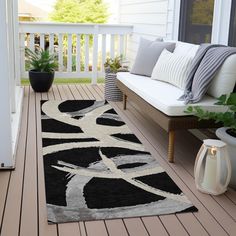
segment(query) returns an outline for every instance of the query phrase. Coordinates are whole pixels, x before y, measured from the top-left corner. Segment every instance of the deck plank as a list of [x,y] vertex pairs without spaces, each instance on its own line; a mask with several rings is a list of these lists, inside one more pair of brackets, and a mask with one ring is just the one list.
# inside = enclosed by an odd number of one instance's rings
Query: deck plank
[[48,92],[48,100],[55,100],[53,88],[52,86]]
[[95,85],[89,86],[87,84],[85,88],[90,92],[91,96],[92,97],[96,100],[101,100],[100,95],[96,92],[95,87],[98,87]]
[[90,99],[95,99],[95,97],[94,93],[90,91],[92,86],[93,85],[90,85],[90,89],[89,90],[86,84],[83,85],[81,85],[87,95]]
[[123,221],[120,219],[115,219],[113,220],[106,220],[105,222],[109,236],[128,236],[128,234],[124,225]]
[[78,223],[66,223],[64,224],[58,224],[58,226],[59,236],[81,236],[79,225]]
[[[38,163],[38,191],[39,219],[39,236],[57,236],[57,226],[56,224],[52,225],[48,225],[47,216],[46,198],[45,191],[45,186],[44,171],[43,162],[42,145],[41,124],[41,110],[40,101],[42,97],[38,92],[36,95],[36,116],[37,122],[37,143]],[[52,94],[52,89],[48,94],[44,94],[44,99],[54,99],[54,95],[49,95]]]
[[58,85],[60,86],[57,86],[59,93],[61,97],[61,99],[66,100],[70,98],[68,96],[67,98],[67,93],[66,95],[62,85]]
[[98,221],[89,221],[85,222],[86,231],[88,236],[108,236],[108,235],[105,224],[104,225],[104,221],[100,221],[100,220]]
[[[10,171],[1,171],[0,174],[0,184],[1,188],[0,197],[0,217],[1,221],[2,222],[2,217],[3,219],[5,205],[8,189],[9,182],[10,176]],[[0,224],[0,231],[1,229],[1,225],[2,223],[1,223]]]
[[[188,234],[181,223],[178,220],[175,215],[163,215],[165,216],[160,216],[160,218],[162,222],[167,230],[169,234],[169,235],[174,236],[179,235],[184,236],[188,236]],[[201,235],[200,233],[199,235]]]
[[56,85],[53,85],[53,86],[52,90],[53,88],[53,92],[55,100],[60,100],[61,99],[59,91]]
[[44,100],[48,100],[48,93],[47,92],[43,92],[42,94],[41,92],[41,99]]
[[76,85],[68,85],[70,89],[72,94],[73,94],[74,98],[78,99],[76,100],[82,99],[82,96],[81,95],[75,86]]
[[158,235],[167,236],[168,234],[164,226],[160,220],[159,217],[153,216],[149,217],[142,217],[142,220],[150,236],[156,236],[158,231]]
[[82,85],[78,84],[79,85],[76,85],[77,90],[78,90],[83,100],[84,99],[88,99],[88,97],[83,88]]
[[148,233],[142,222],[143,221],[139,218],[127,218],[129,219],[124,219],[124,222],[128,231],[130,236],[148,236]]
[[80,232],[81,236],[87,236],[86,228],[85,227],[85,223],[82,221],[80,221],[79,224]]
[[87,99],[94,99],[90,97],[89,96],[85,89],[84,90],[84,85],[79,85],[79,87],[78,88],[82,96],[82,99],[86,100]]
[[193,236],[199,236],[199,235],[203,236],[207,236],[208,234],[207,232],[203,227],[192,213],[186,213],[184,214],[177,214],[177,216],[179,220],[186,229],[189,234]]
[[97,84],[96,86],[94,85],[95,86],[91,86],[91,89],[94,94],[95,94],[96,98],[96,100],[104,100],[104,96],[101,91],[98,87]]
[[[65,95],[66,93],[67,99],[72,100],[74,99],[74,97],[71,92],[71,91],[67,85],[63,85],[63,88]],[[63,99],[65,99],[64,97]]]
[[228,189],[228,190],[225,195],[236,205],[236,191],[232,189]]
[[35,98],[35,94],[32,89],[30,89],[29,100],[29,114],[28,127],[27,138],[25,166],[24,181],[23,192],[22,207],[20,227],[20,236],[31,235],[38,235],[38,211],[37,176],[37,163],[36,158],[37,160],[36,145],[36,121]]
[[[19,226],[21,210],[21,203],[22,193],[23,179],[25,159],[25,148],[27,139],[28,115],[28,106],[29,98],[28,94],[29,90],[29,87],[25,87],[24,90],[23,108],[22,112],[22,116],[21,127],[19,137],[19,141],[16,153],[16,164],[17,168],[13,171],[11,171],[11,175],[9,186],[8,194],[5,208],[5,212],[3,220],[3,223],[0,235],[5,236],[13,236],[18,235],[19,231]],[[5,180],[2,177],[2,173],[9,174],[10,170],[6,172],[0,172],[0,179]],[[5,202],[0,198],[0,203]],[[4,189],[1,189],[1,193],[4,193]],[[1,182],[0,184],[1,187],[3,186]]]

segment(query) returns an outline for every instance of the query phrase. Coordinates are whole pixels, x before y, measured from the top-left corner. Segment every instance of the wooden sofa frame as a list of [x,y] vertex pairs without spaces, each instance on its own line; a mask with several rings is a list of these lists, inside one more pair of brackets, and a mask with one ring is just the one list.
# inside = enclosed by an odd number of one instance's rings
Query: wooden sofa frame
[[166,131],[167,131],[169,136],[168,149],[168,161],[172,163],[174,162],[174,153],[175,135],[175,131],[177,130],[181,130],[207,128],[216,128],[220,127],[220,124],[216,124],[214,121],[210,120],[203,120],[199,121],[197,117],[191,116],[169,116],[163,113],[156,108],[151,105],[137,94],[130,89],[120,81],[118,79],[116,83],[119,89],[123,92],[123,109],[126,110],[127,98],[131,99],[134,102],[142,109],[146,111],[144,112],[149,115],[154,121]]

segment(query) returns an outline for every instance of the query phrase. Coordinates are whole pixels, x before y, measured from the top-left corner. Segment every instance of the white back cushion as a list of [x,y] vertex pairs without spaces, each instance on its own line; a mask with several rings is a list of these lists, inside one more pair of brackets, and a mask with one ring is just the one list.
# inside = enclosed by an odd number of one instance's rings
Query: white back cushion
[[199,47],[199,45],[189,43],[178,41],[176,42],[176,46],[174,52],[175,53],[181,55],[185,55],[187,56],[194,57]]
[[236,81],[236,54],[234,54],[229,57],[228,57],[220,68],[212,82],[207,92],[210,95],[216,98],[221,96],[223,94],[228,94],[232,92],[234,88]]
[[167,82],[181,89],[185,89],[185,84],[187,77],[187,72],[191,62],[193,58],[190,56],[174,53],[172,53],[164,49],[159,58],[154,68],[152,73],[151,78],[154,79],[162,81]]

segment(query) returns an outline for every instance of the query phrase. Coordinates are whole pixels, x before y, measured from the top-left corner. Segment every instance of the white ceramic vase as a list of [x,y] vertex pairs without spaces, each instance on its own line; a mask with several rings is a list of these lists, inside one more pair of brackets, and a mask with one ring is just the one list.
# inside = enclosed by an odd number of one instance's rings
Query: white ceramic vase
[[221,140],[227,144],[228,152],[231,163],[232,168],[232,172],[231,179],[229,185],[231,188],[236,189],[236,138],[228,134],[226,131],[228,128],[223,127],[218,129],[217,128],[216,133],[217,137],[221,139]]

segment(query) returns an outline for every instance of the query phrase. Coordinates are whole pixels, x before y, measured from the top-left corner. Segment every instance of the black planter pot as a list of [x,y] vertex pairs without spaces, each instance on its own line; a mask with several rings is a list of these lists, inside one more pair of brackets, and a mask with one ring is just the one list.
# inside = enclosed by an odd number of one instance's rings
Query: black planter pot
[[32,70],[30,70],[29,73],[29,77],[30,83],[32,87],[35,92],[47,92],[50,88],[52,85],[54,78],[55,71],[54,73],[54,71],[50,73],[48,72],[40,72]]

